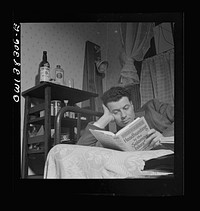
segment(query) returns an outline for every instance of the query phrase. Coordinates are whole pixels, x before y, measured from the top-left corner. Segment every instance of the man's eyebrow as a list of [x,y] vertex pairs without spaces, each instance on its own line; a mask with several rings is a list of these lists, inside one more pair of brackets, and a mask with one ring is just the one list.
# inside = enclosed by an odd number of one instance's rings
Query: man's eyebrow
[[[120,109],[113,109],[112,112],[116,111],[120,111]],[[126,106],[130,106],[130,104],[126,104],[122,107],[125,108]]]
[[130,106],[130,104],[126,104],[126,106],[125,104],[123,108],[127,106]]

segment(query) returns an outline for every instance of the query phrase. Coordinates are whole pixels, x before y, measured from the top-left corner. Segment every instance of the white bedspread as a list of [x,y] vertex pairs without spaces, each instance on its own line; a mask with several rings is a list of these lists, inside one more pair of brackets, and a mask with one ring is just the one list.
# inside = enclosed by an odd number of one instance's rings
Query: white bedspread
[[164,149],[156,150],[145,151],[125,152],[114,150],[98,147],[83,146],[79,145],[62,144],[58,144],[51,149],[48,154],[45,165],[44,174],[44,179],[61,179],[90,178],[129,178],[139,178],[146,174],[143,170],[144,166],[144,161],[164,155],[171,154],[173,153],[173,151]]

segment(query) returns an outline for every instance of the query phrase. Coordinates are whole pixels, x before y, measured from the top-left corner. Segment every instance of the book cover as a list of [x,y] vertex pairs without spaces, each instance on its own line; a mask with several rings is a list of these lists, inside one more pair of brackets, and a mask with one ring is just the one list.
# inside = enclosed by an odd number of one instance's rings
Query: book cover
[[174,170],[174,153],[170,154],[169,154],[155,158],[145,161],[144,171],[149,170],[153,170],[157,171],[156,170],[160,171],[173,172]]
[[147,134],[150,129],[144,117],[139,118],[138,116],[138,118],[120,130],[115,134],[109,131],[98,130],[94,130],[90,129],[91,133],[94,135],[97,140],[101,142],[101,143],[105,148],[109,148],[114,149],[125,151],[146,150],[151,150],[145,145],[145,141],[147,137]]

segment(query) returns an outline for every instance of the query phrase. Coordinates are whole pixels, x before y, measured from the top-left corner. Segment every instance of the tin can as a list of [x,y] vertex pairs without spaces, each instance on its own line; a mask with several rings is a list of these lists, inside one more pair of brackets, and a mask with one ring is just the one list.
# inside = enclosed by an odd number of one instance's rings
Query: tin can
[[61,101],[57,100],[53,100],[52,102],[51,100],[51,114],[52,116],[56,116],[58,112],[61,108]]

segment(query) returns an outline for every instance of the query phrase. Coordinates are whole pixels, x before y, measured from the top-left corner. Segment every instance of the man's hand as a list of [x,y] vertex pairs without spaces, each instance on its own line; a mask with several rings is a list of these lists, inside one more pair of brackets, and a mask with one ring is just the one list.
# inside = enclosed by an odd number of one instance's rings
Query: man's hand
[[103,107],[104,115],[103,116],[107,119],[108,119],[109,122],[114,121],[114,117],[107,107],[103,104],[102,107]]
[[159,132],[154,129],[151,129],[148,133],[148,137],[145,141],[145,145],[146,144],[148,145],[147,149],[151,149],[156,147],[162,144],[160,143],[162,138],[163,138],[163,135]]
[[109,110],[104,104],[103,106],[102,104],[104,113],[94,124],[94,125],[100,128],[104,128],[112,121],[114,121],[114,115],[113,117],[112,112],[111,114]]

